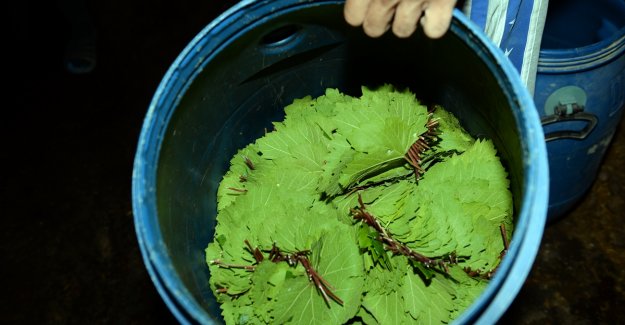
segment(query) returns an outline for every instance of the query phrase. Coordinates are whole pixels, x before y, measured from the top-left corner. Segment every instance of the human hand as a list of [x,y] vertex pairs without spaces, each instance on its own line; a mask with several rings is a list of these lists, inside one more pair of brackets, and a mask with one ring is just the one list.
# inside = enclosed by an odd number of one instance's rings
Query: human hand
[[392,27],[392,30],[395,35],[402,38],[408,37],[413,34],[417,27],[417,23],[420,23],[425,34],[431,38],[438,38],[444,35],[448,29],[451,21],[453,9],[457,0],[346,0],[344,8],[344,15],[347,22],[353,26],[358,26],[362,25],[366,34],[372,37],[379,37]]

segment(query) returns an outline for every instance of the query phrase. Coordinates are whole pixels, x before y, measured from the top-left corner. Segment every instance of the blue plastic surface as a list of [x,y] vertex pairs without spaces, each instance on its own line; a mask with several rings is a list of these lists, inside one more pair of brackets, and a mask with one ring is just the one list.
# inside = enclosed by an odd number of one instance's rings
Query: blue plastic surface
[[[584,131],[590,122],[573,114],[557,122],[544,126],[545,135],[560,133],[587,133],[583,139],[561,138],[548,141],[547,146],[551,177],[550,194],[549,220],[554,221],[564,215],[583,197],[594,181],[607,148],[622,116],[625,105],[625,0],[604,0],[596,1],[572,0],[570,1],[551,1],[546,23],[539,59],[534,98],[538,110],[543,119],[553,118],[554,103],[567,102],[567,97],[573,97],[570,102],[583,101],[583,113],[596,117],[597,123],[593,130]],[[581,95],[571,96],[571,91],[557,92],[564,87],[581,91]]]
[[458,323],[494,323],[508,307],[520,289],[537,253],[545,224],[548,201],[548,176],[547,155],[541,126],[533,100],[521,83],[516,71],[500,50],[489,43],[484,35],[459,12],[455,12],[450,32],[440,40],[431,40],[418,33],[410,39],[398,39],[391,35],[376,39],[367,38],[361,30],[349,27],[342,18],[342,1],[314,1],[275,0],[242,2],[212,22],[193,39],[168,70],[155,94],[146,115],[136,154],[133,178],[133,205],[137,235],[147,267],[157,289],[177,319],[183,323],[221,323],[219,307],[208,286],[209,273],[204,258],[204,249],[213,236],[216,210],[216,190],[230,158],[237,150],[263,134],[264,128],[282,116],[282,108],[296,98],[321,95],[327,87],[335,87],[348,94],[358,95],[361,85],[374,86],[388,83],[411,88],[424,102],[440,104],[457,115],[465,127],[474,135],[493,139],[510,174],[515,206],[516,227],[509,251],[490,284],[476,302],[458,319]]

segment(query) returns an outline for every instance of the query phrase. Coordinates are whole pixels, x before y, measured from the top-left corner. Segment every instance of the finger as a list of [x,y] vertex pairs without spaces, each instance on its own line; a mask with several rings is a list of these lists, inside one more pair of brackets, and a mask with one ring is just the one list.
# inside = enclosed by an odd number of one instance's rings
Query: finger
[[400,0],[372,0],[367,11],[363,24],[363,28],[366,34],[372,37],[378,37],[385,33],[390,28],[390,24],[394,14],[397,5]]
[[424,11],[423,15],[420,22],[426,35],[431,38],[440,38],[445,34],[449,27],[452,17],[452,15],[456,0],[430,0]]
[[354,26],[358,26],[362,25],[368,8],[370,4],[371,0],[346,0],[344,7],[344,17],[348,24]]
[[393,33],[400,38],[404,38],[408,37],[414,33],[417,27],[418,21],[422,14],[425,2],[421,0],[402,0],[397,6],[393,20],[392,27]]

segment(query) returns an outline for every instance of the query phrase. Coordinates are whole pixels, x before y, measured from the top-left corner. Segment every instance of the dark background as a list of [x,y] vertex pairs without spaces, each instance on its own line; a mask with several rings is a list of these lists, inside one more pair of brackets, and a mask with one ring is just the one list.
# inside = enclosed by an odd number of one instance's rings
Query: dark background
[[[0,157],[4,170],[0,175],[1,283],[0,324],[62,323],[167,324],[176,322],[158,295],[145,270],[135,236],[130,191],[133,158],[142,120],[154,91],[170,64],[196,33],[235,1],[86,0],[97,28],[97,67],[91,74],[72,75],[64,69],[63,59],[71,28],[56,1],[11,3],[2,15],[8,24],[3,48],[6,95],[0,119]],[[546,229],[542,246],[530,277],[501,323],[525,324],[564,323],[624,323],[625,245],[623,221],[625,205],[625,130],[622,122],[591,191],[572,212]]]

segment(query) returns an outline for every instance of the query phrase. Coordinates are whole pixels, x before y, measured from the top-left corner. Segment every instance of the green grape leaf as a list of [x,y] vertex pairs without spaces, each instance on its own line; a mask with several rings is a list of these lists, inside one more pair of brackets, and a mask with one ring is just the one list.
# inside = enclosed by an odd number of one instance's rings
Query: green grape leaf
[[378,175],[392,169],[399,168],[403,168],[404,158],[403,154],[398,155],[391,152],[381,152],[364,153],[356,152],[351,161],[347,163],[340,177],[339,182],[343,188],[347,188],[359,183],[368,177]]
[[341,176],[341,172],[346,166],[347,162],[351,161],[353,158],[354,151],[352,151],[349,144],[345,138],[339,134],[333,134],[331,143],[330,144],[330,153],[325,158],[325,162],[318,186],[318,192],[327,196],[332,197],[342,193],[344,189],[339,182]]
[[339,181],[343,188],[347,188],[368,178],[381,175],[387,176],[390,170],[399,169],[391,174],[405,174],[409,171],[404,167],[406,153],[410,147],[426,129],[428,119],[427,108],[419,104],[410,93],[395,92],[389,87],[384,87],[373,92],[365,89],[358,105],[339,105],[342,109],[338,111],[336,119],[339,124],[338,132],[344,135],[355,150],[352,160],[346,163]]
[[286,127],[285,123],[275,123],[275,131],[268,133],[263,137],[257,140],[256,144],[264,159],[276,160],[284,157],[297,159],[305,167],[313,170],[322,169],[324,157],[328,152],[328,139],[324,136],[323,132],[317,125],[308,123],[304,120],[295,120],[291,122],[291,127]]
[[357,315],[362,321],[363,324],[376,325],[380,324],[379,323],[372,314],[367,311],[364,307],[361,307],[358,312]]
[[453,288],[450,287],[447,279],[440,280],[442,275],[433,276],[427,285],[417,274],[409,272],[403,278],[403,284],[401,287],[401,295],[403,300],[406,313],[409,313],[413,319],[417,320],[421,324],[436,324],[447,323],[450,319],[450,315],[454,308],[453,299],[455,298]]
[[366,225],[360,225],[358,233],[358,243],[361,251],[368,252],[366,260],[366,270],[376,265],[379,265],[386,269],[392,269],[393,267],[387,250],[385,249],[383,244],[376,238],[380,235],[377,232]]
[[430,237],[422,238],[422,244],[417,245],[418,249],[436,254],[442,254],[454,250],[460,255],[473,256],[467,265],[474,269],[487,270],[494,267],[504,246],[499,230],[501,224],[508,228],[512,228],[512,196],[508,189],[509,183],[505,169],[501,164],[491,141],[475,141],[464,153],[449,158],[445,163],[432,166],[421,181],[418,191],[421,197],[429,198],[429,202],[421,205],[425,218],[430,214],[438,218],[429,218],[428,222],[445,223],[437,225],[432,224],[432,228],[436,230],[436,240],[430,240]]
[[311,249],[314,254],[311,261],[317,273],[321,275],[324,279],[334,287],[333,291],[343,302],[343,306],[333,301],[327,303],[307,276],[302,276],[289,278],[284,281],[283,288],[275,298],[274,315],[277,323],[283,324],[287,323],[302,324],[341,324],[352,318],[358,311],[360,304],[364,281],[364,272],[363,263],[358,250],[355,230],[351,227],[341,224],[323,235]]
[[407,315],[404,310],[400,293],[397,291],[386,294],[376,294],[370,293],[366,295],[363,303],[363,307],[374,316],[375,320],[380,324],[405,324],[409,322]]
[[286,275],[290,267],[287,263],[274,263],[268,260],[265,260],[257,265],[251,277],[252,287],[249,292],[249,296],[254,298],[253,306],[255,315],[264,321],[264,323],[271,323],[273,320],[272,316],[273,308],[274,298],[283,288],[284,283],[286,280]]
[[[255,170],[262,167],[258,154],[258,149],[255,144],[251,144],[243,149],[239,150],[235,156],[230,160],[230,168],[226,173],[220,183],[217,194],[218,210],[219,212],[228,206],[240,196],[244,194],[247,186],[247,181]],[[249,163],[250,161],[255,169],[250,168]],[[243,191],[232,190],[234,189],[239,189]]]
[[[431,127],[431,113],[408,91],[399,91],[387,85],[375,89],[363,88],[360,98],[345,95],[334,89],[327,89],[324,96],[297,99],[285,108],[285,120],[274,123],[274,130],[241,150],[233,157],[217,191],[217,221],[214,238],[205,251],[210,274],[209,284],[221,304],[223,319],[229,324],[343,324],[428,324],[449,323],[471,304],[485,288],[487,281],[469,276],[464,267],[484,273],[497,268],[504,245],[500,229],[510,238],[512,231],[512,201],[507,173],[491,140],[474,140],[463,128],[455,116],[438,106],[432,114],[437,123],[435,140],[426,135],[430,148],[421,153],[421,167],[425,172],[418,179],[406,155],[418,138]],[[439,267],[427,267],[418,260],[405,257],[405,248],[434,259],[449,259],[453,254],[459,262],[447,265],[447,272]],[[310,276],[303,264],[309,262],[317,276]],[[317,287],[314,280],[323,279],[330,285]],[[323,292],[335,294],[339,299],[324,299]],[[359,209],[367,210],[366,221]],[[283,256],[299,256],[294,261]]]
[[450,315],[451,319],[455,319],[479,297],[486,287],[488,283],[488,281],[482,279],[471,277],[459,266],[454,266],[450,268],[449,276],[454,281],[449,285],[453,285],[455,290],[454,309]]
[[252,299],[249,295],[243,295],[238,299],[232,299],[222,302],[220,306],[222,310],[222,315],[224,319],[227,324],[261,324],[260,319],[256,317]]
[[460,124],[459,120],[451,113],[439,106],[433,111],[434,117],[439,123],[438,130],[440,134],[438,135],[439,140],[436,147],[436,151],[455,151],[462,152],[466,150],[475,142],[474,138],[469,135]]

